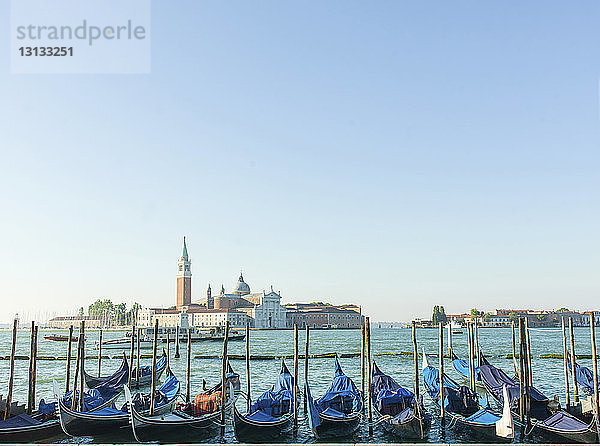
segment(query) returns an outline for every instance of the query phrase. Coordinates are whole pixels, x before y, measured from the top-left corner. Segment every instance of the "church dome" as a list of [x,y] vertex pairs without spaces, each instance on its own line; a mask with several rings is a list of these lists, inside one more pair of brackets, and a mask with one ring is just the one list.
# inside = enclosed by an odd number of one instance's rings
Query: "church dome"
[[241,273],[240,276],[236,285],[234,288],[233,293],[234,294],[242,296],[245,295],[250,294],[250,289],[249,285],[244,282],[243,276]]

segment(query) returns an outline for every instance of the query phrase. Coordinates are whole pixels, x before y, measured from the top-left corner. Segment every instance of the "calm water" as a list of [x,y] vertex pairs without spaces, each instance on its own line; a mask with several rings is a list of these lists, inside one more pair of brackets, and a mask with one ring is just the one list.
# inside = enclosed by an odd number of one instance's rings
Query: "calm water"
[[[546,353],[562,353],[562,338],[559,330],[541,329],[531,331],[534,378],[534,384],[548,396],[559,395],[564,403],[564,391],[562,359],[540,359],[538,355]],[[340,353],[360,353],[360,330],[327,330],[310,332],[310,354],[334,352]],[[293,355],[293,331],[251,331],[251,355]],[[411,331],[407,329],[372,329],[372,353],[395,353],[412,351]],[[64,386],[65,361],[38,361],[37,398],[51,399],[53,378]],[[251,362],[251,383],[254,398],[272,385],[280,369],[280,360],[259,360]],[[392,376],[401,384],[411,387],[413,382],[413,364],[411,356],[377,356],[376,360],[381,369]],[[510,329],[480,329],[480,344],[488,356],[505,355],[512,352]],[[333,358],[309,360],[309,381],[314,396],[320,396],[328,386],[333,376]],[[210,385],[220,380],[220,359],[194,359],[192,363],[192,394],[200,390],[203,378]],[[59,330],[40,331],[39,356],[66,356],[67,343],[47,341],[42,336],[54,333],[67,333]],[[26,402],[28,361],[18,360],[15,366],[16,374],[14,399]],[[382,442],[399,441],[376,426],[372,438],[368,434],[366,422],[353,438],[344,440],[355,442]],[[429,356],[438,352],[438,330],[421,329],[417,333],[419,350],[424,347]],[[443,435],[439,426],[435,423],[429,436],[429,442],[465,442],[478,440],[460,435],[446,429]],[[360,387],[360,358],[340,358],[345,373]],[[576,351],[580,354],[591,354],[589,329],[576,328]],[[192,343],[192,354],[219,355],[223,344],[216,342]],[[297,438],[290,437],[289,441],[310,443],[316,441],[304,420],[302,413]],[[185,381],[185,344],[181,344],[181,359],[171,359],[171,367],[180,380]],[[124,438],[99,437],[95,438],[57,438],[61,442],[109,442],[132,441]],[[27,356],[29,348],[29,331],[19,331],[17,353]],[[11,333],[3,330],[0,334],[0,356],[10,355]],[[460,355],[466,355],[466,334],[452,336],[454,349]],[[2,360],[0,364],[0,374],[3,378],[1,393],[7,394],[9,361]],[[120,365],[121,359],[106,360],[102,361],[103,375],[113,372]],[[239,375],[245,390],[245,361],[233,359],[232,365]],[[502,358],[490,358],[493,363],[511,374],[513,361]],[[99,333],[89,331],[87,335],[87,355],[96,355],[93,345]],[[244,341],[236,341],[229,344],[229,353],[243,355],[245,350]],[[94,375],[97,371],[97,360],[87,360],[85,369]],[[225,442],[236,443],[232,427],[228,425]],[[104,332],[104,339],[122,337],[124,332]],[[447,360],[445,368],[453,378],[460,379]],[[300,383],[303,384],[304,369],[302,359],[299,367]],[[300,331],[300,352],[304,353],[304,332]],[[118,357],[119,351],[109,350],[102,353]],[[580,359],[581,364],[591,367],[591,360]],[[245,400],[240,399],[238,407],[245,408]],[[432,365],[437,365],[437,358],[429,358]],[[288,360],[288,367],[293,370],[293,360]],[[150,360],[142,358],[142,364],[149,364]],[[427,396],[425,404],[432,405]]]

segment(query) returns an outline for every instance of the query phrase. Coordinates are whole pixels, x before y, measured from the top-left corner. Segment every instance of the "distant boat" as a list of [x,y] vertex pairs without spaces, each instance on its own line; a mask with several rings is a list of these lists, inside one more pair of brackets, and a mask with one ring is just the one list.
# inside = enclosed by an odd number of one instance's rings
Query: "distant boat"
[[463,334],[462,326],[459,324],[455,322],[451,322],[450,325],[450,327],[452,334]]
[[[47,340],[52,341],[65,342],[69,340],[69,337],[65,335],[47,335],[49,336],[44,336],[44,339]],[[78,341],[78,337],[73,335],[72,339],[73,343]]]

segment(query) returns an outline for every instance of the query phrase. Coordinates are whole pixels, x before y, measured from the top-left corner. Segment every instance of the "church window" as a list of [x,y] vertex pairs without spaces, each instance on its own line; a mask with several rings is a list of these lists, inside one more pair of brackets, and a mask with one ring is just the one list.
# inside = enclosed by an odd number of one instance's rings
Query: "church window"
[[182,271],[182,265],[179,265],[179,271]]

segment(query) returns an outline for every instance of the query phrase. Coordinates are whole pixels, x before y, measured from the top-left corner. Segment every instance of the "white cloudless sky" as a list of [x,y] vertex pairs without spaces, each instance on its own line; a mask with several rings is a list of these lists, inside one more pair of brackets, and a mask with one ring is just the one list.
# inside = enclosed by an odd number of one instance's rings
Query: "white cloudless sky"
[[[99,297],[151,305],[174,305],[176,263],[185,234],[193,263],[192,298],[203,298],[207,286],[232,288],[241,270],[253,291],[275,287],[287,302],[320,300],[360,304],[375,320],[403,320],[429,316],[433,305],[444,305],[447,312],[510,307],[596,309],[600,293],[598,80],[600,64],[599,35],[600,4],[592,1],[474,2],[392,1],[228,2],[192,1],[152,2],[152,73],[144,75],[9,75],[8,36],[0,47],[0,320],[7,321],[17,312],[72,312]],[[8,26],[8,4],[0,5],[0,24]]]

